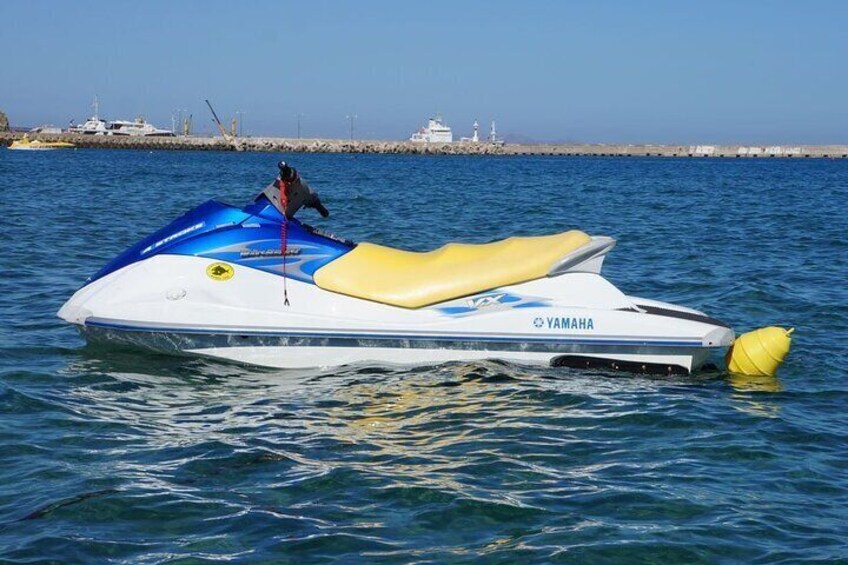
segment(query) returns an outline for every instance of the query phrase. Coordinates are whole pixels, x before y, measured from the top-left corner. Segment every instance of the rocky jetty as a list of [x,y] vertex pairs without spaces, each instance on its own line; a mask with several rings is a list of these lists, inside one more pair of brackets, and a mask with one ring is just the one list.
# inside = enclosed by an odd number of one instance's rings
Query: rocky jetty
[[[220,137],[142,137],[66,134],[39,134],[32,137],[48,141],[66,141],[82,148],[114,148],[156,150],[186,150],[247,151],[289,153],[350,153],[448,155],[521,155],[631,157],[751,158],[848,158],[848,145],[788,146],[706,145],[541,144],[500,144],[461,142],[439,144],[398,141],[276,138],[268,137],[251,137],[226,140]],[[7,132],[0,134],[0,146],[7,145],[23,134]]]
[[253,151],[288,152],[329,153],[366,153],[389,154],[430,154],[437,155],[460,154],[504,154],[504,146],[487,144],[455,143],[434,144],[407,142],[360,140],[338,140],[316,139],[309,140],[299,139],[267,138],[246,138],[238,140],[242,150]]

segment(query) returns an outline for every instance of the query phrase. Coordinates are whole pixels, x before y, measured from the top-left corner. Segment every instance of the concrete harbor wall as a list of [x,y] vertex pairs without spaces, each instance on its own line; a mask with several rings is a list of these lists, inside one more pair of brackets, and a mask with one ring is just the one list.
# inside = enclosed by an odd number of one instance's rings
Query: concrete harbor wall
[[[497,145],[486,143],[471,143],[431,144],[396,141],[320,139],[302,139],[259,137],[238,138],[234,143],[219,137],[140,137],[98,136],[75,134],[33,134],[29,138],[47,141],[68,141],[80,147],[161,150],[262,151],[269,152],[402,154],[465,155],[533,155],[635,157],[640,156],[664,157],[719,158],[848,158],[848,145],[779,145],[763,146],[741,145],[646,145],[596,144],[519,144]],[[0,133],[0,145],[7,146],[15,139],[21,139],[22,133]]]

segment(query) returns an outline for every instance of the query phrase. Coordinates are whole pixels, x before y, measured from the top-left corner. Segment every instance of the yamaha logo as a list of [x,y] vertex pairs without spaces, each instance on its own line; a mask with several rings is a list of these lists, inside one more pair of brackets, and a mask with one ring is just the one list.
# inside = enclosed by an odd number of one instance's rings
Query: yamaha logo
[[533,322],[534,326],[537,328],[541,328],[543,327],[545,323],[542,317],[536,317]]

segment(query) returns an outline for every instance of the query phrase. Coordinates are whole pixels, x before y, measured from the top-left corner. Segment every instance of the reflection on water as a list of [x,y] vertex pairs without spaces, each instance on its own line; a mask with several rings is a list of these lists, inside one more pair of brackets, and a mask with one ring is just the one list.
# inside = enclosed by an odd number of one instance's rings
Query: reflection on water
[[[206,446],[214,452],[253,453],[258,449],[263,460],[285,460],[294,466],[288,471],[299,480],[342,466],[464,496],[504,499],[520,506],[527,504],[520,493],[484,493],[464,479],[466,468],[510,463],[539,477],[593,476],[605,465],[587,464],[565,473],[547,464],[546,458],[530,463],[517,455],[527,448],[558,453],[571,447],[579,430],[590,430],[612,420],[650,427],[680,426],[678,411],[688,395],[720,384],[715,375],[657,377],[526,367],[502,362],[454,363],[430,367],[349,367],[336,370],[286,371],[239,366],[198,359],[151,355],[141,352],[117,352],[105,360],[99,350],[96,356],[73,361],[63,373],[86,376],[86,383],[70,387],[68,400],[75,412],[89,420],[120,424],[134,449],[167,450]],[[147,482],[190,461],[194,455],[158,465],[147,462],[131,474]],[[641,401],[641,395],[662,390],[682,395],[663,406]]]
[[727,373],[727,380],[735,392],[731,397],[735,408],[759,417],[775,418],[780,416],[780,403],[769,400],[769,393],[779,393],[783,391],[783,387],[779,379],[775,376],[752,376],[733,373]]
[[735,390],[742,392],[780,392],[784,389],[779,379],[775,376],[752,376],[733,373],[728,373],[728,381]]

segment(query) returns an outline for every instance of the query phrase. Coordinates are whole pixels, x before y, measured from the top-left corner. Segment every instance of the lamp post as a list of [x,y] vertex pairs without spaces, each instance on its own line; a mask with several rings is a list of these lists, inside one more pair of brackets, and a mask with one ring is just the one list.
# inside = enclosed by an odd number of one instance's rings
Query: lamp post
[[301,119],[305,116],[301,113],[296,114],[297,120],[297,139],[301,139]]
[[354,123],[358,116],[356,114],[352,114],[345,117],[350,121],[350,140],[352,141],[354,138]]
[[244,112],[243,112],[239,110],[236,113],[238,121],[238,137],[242,137],[242,128],[243,118]]

